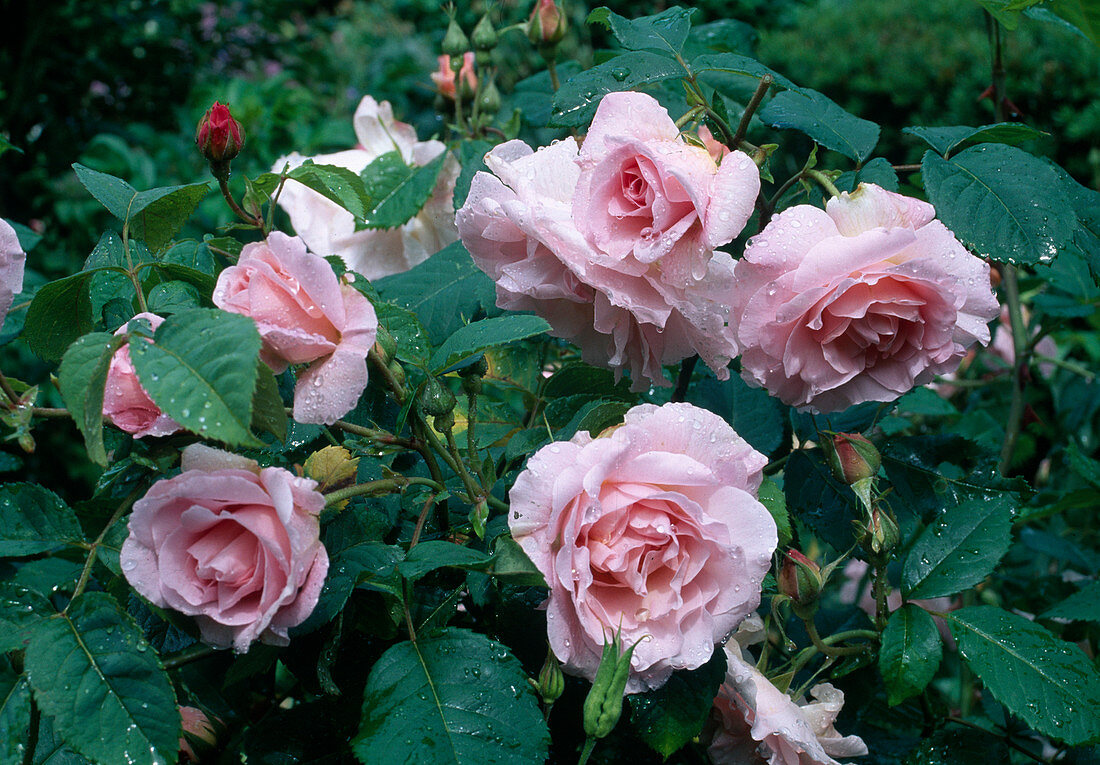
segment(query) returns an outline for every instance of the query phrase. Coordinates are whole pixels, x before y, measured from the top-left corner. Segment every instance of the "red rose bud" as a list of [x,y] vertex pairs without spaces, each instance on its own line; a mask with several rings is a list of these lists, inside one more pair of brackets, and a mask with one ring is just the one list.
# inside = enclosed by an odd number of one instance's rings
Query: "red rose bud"
[[811,613],[819,598],[823,584],[820,567],[800,552],[792,549],[785,553],[786,558],[779,572],[777,583],[780,592],[789,598],[795,610],[800,616],[804,613]]
[[528,21],[528,37],[532,44],[541,47],[552,47],[563,39],[566,29],[566,16],[553,0],[537,0],[536,4]]
[[831,442],[825,441],[825,455],[836,478],[851,486],[862,480],[875,477],[881,464],[881,456],[873,444],[860,434],[839,433],[834,435]]
[[196,135],[196,143],[204,157],[211,162],[226,162],[236,157],[244,143],[244,135],[240,125],[232,116],[227,105],[216,102],[207,111],[199,123]]

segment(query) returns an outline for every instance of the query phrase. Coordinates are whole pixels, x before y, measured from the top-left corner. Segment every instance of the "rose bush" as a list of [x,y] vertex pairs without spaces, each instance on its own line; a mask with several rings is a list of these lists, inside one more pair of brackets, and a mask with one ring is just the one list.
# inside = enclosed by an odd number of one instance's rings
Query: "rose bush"
[[635,644],[627,693],[661,686],[675,669],[693,669],[709,661],[715,645],[758,605],[762,581],[777,543],[775,522],[756,496],[766,459],[746,444],[720,417],[688,404],[640,405],[627,412],[622,426],[596,438],[580,431],[570,441],[550,444],[533,455],[510,492],[512,535],[543,574],[550,588],[546,619],[550,646],[567,671],[593,679],[604,647],[620,629],[624,646]]
[[[181,426],[158,407],[141,384],[131,360],[128,342],[115,351],[109,364],[103,400],[103,414],[112,424],[137,438],[168,435],[181,430]],[[131,321],[143,319],[148,321],[151,329],[155,330],[164,320],[161,316],[147,312],[136,314]],[[116,330],[115,335],[127,333],[129,326],[129,322]]]
[[971,344],[990,342],[987,324],[1000,311],[990,288],[988,264],[969,253],[935,216],[932,205],[863,183],[855,192],[830,199],[824,211],[808,205],[793,206],[778,215],[750,243],[736,267],[731,318],[742,353],[742,375],[748,383],[763,387],[789,405],[821,412],[836,411],[865,401],[890,401],[936,375],[953,371]]
[[15,295],[22,292],[26,255],[21,246],[15,230],[4,220],[0,218],[0,324],[11,307]]
[[288,645],[288,629],[303,622],[315,608],[330,562],[320,539],[319,515],[325,498],[315,490],[316,482],[279,467],[261,468],[254,461],[195,443],[183,451],[181,475],[157,482],[133,507],[128,535],[121,549],[120,565],[130,585],[153,604],[195,617],[205,642],[244,653],[255,640],[275,645]]
[[[325,256],[338,254],[349,268],[372,280],[391,274],[403,272],[457,239],[453,218],[452,196],[459,169],[458,162],[448,155],[431,195],[419,213],[400,228],[356,230],[354,216],[339,205],[296,181],[287,181],[277,202],[289,215],[294,230],[312,252]],[[294,168],[311,158],[316,164],[333,165],[360,173],[372,160],[396,150],[407,164],[423,166],[447,150],[444,144],[435,140],[420,142],[412,126],[394,119],[390,104],[365,96],[358,107],[353,119],[358,144],[355,148],[333,154],[305,157],[295,152],[279,159],[273,166],[274,173],[286,167]]]
[[326,260],[308,251],[301,239],[273,231],[265,242],[246,244],[236,265],[227,268],[220,274],[211,299],[219,308],[253,318],[263,340],[261,359],[277,374],[292,364],[310,364],[297,378],[293,410],[295,419],[304,423],[333,423],[353,408],[367,385],[366,357],[374,343],[379,322],[369,301],[350,285],[340,283]]

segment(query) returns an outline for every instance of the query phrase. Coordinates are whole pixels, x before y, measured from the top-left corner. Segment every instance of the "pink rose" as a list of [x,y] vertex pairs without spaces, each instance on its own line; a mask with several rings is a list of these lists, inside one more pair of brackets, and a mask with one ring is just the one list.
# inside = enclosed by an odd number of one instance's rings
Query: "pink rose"
[[0,324],[2,324],[14,300],[14,296],[22,291],[26,255],[20,244],[15,229],[0,217]]
[[298,378],[295,390],[293,416],[299,423],[332,423],[354,408],[368,381],[366,357],[375,341],[378,321],[371,303],[353,287],[340,283],[330,265],[321,257],[307,251],[301,239],[273,231],[265,242],[246,244],[236,265],[225,269],[218,277],[212,300],[221,309],[253,318],[263,340],[260,358],[277,374],[292,364],[311,364]]
[[[400,228],[355,230],[355,217],[338,205],[300,183],[287,181],[277,202],[289,215],[293,228],[310,250],[324,256],[338,254],[351,269],[371,280],[406,271],[457,239],[454,223],[453,191],[460,169],[453,156],[447,158],[431,196],[419,213]],[[273,170],[280,173],[287,163],[293,169],[309,158],[318,164],[341,166],[359,174],[373,159],[398,150],[406,163],[419,166],[427,164],[447,149],[444,144],[434,140],[420,143],[412,126],[395,120],[389,102],[378,102],[368,96],[363,98],[354,116],[355,133],[359,143],[357,148],[333,154],[308,157],[293,153],[276,161]]]
[[179,752],[183,755],[182,762],[198,762],[202,759],[196,751],[197,746],[201,752],[212,747],[218,742],[214,724],[202,710],[192,706],[179,706],[181,720],[182,734],[179,740]]
[[707,149],[686,143],[666,110],[648,94],[616,91],[603,97],[579,153],[580,173],[573,202],[573,217],[579,231],[594,248],[620,262],[625,272],[636,273],[656,265],[662,281],[684,288],[705,277],[714,248],[728,243],[741,232],[753,211],[760,184],[758,168],[747,155],[739,151],[728,154],[718,166]]
[[245,653],[254,640],[281,646],[289,643],[288,629],[303,622],[316,606],[329,564],[327,553],[320,541],[318,516],[324,505],[324,497],[315,490],[316,482],[277,467],[261,468],[253,461],[196,443],[184,449],[181,475],[159,481],[134,505],[120,559],[124,575],[137,592],[157,606],[194,616],[205,642],[218,647],[231,647]]
[[547,611],[549,643],[567,671],[593,679],[604,647],[621,628],[623,645],[636,644],[627,694],[661,686],[675,669],[695,669],[710,659],[715,645],[759,604],[761,585],[777,543],[776,523],[755,497],[766,461],[716,415],[683,403],[636,406],[626,414],[624,424],[594,439],[585,431],[577,433],[570,441],[550,444],[533,455],[510,492],[512,535],[545,577],[550,589]]
[[999,311],[990,286],[988,264],[969,253],[935,216],[933,206],[863,183],[855,192],[828,200],[825,211],[806,205],[792,207],[777,216],[750,243],[736,267],[731,320],[741,346],[743,375],[748,383],[764,388],[789,405],[820,412],[837,411],[865,401],[890,401],[937,375],[953,371],[971,344],[989,342],[988,323]]
[[[148,436],[162,436],[174,433],[182,429],[178,423],[160,410],[140,383],[134,368],[127,342],[115,352],[109,364],[103,400],[103,414],[112,424],[137,438]],[[137,314],[132,320],[146,319],[154,331],[164,320],[161,316],[147,312]],[[115,335],[128,332],[129,322],[116,330]]]
[[[439,55],[438,60],[439,70],[430,74],[430,77],[437,87],[438,92],[446,98],[452,100],[456,99],[456,74],[451,65],[451,57],[447,55]],[[472,92],[476,90],[477,84],[477,78],[474,70],[475,56],[473,51],[468,51],[463,54],[463,62],[457,74],[457,79],[461,82]]]
[[533,311],[551,323],[551,334],[578,344],[587,363],[630,370],[635,391],[653,384],[668,386],[662,367],[698,353],[722,380],[728,377],[727,365],[736,352],[731,331],[727,328],[728,302],[733,286],[733,262],[729,255],[717,251],[706,264],[703,277],[679,287],[666,281],[663,262],[641,263],[631,254],[612,256],[595,249],[574,225],[574,196],[581,173],[576,142],[571,137],[534,151],[520,141],[510,141],[495,148],[484,158],[492,173],[479,172],[473,179],[469,196],[457,215],[458,232],[477,265],[496,281],[497,305],[507,310]]

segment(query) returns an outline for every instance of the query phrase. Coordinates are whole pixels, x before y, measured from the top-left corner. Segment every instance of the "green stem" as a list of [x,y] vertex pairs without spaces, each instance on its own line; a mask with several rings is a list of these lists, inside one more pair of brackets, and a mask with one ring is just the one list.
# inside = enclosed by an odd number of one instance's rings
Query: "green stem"
[[557,73],[556,64],[553,57],[546,58],[548,72],[553,93],[560,89],[560,81]]
[[198,643],[189,647],[163,657],[162,660],[163,665],[166,670],[171,670],[202,659],[215,654],[217,650],[205,644]]
[[417,545],[420,536],[428,514],[431,508],[435,503],[437,494],[432,493],[425,502],[419,515],[409,545],[410,550]]
[[886,567],[886,559],[873,567],[872,586],[876,606],[875,615],[875,626],[880,631],[884,630],[889,616],[888,597],[888,587]]
[[147,312],[148,309],[141,282],[131,256],[129,245],[129,220],[124,223],[122,234],[123,250],[127,265],[127,272],[134,287],[140,310],[140,312]]
[[1012,389],[1009,410],[1007,417],[1005,435],[1000,457],[999,472],[1005,476],[1010,468],[1020,430],[1025,405],[1024,396],[1024,378],[1030,357],[1026,324],[1023,317],[1016,267],[1006,264],[1002,270],[1002,284],[1008,309],[1015,354],[1015,361],[1012,373]]
[[236,201],[228,187],[227,178],[217,178],[220,190],[224,198],[233,212],[245,222],[263,229],[264,223],[263,218],[258,218],[244,211]]
[[368,361],[372,366],[375,372],[380,375],[387,386],[393,392],[395,400],[400,404],[403,404],[407,395],[407,392],[403,385],[395,378],[387,363],[381,358],[373,347],[368,353]]
[[692,377],[693,371],[700,357],[697,354],[682,360],[675,388],[669,402],[684,402]]
[[746,106],[736,131],[733,138],[733,147],[736,148],[745,137],[753,115],[762,101],[773,81],[771,74],[765,74],[761,79],[755,92]]
[[422,485],[430,487],[438,491],[445,491],[445,486],[433,480],[420,477],[399,476],[394,478],[376,480],[336,490],[325,495],[326,507],[352,497],[373,494],[383,494],[392,493],[396,490],[402,491],[410,485]]
[[98,549],[109,531],[131,507],[138,497],[141,487],[131,492],[122,502],[108,521],[92,544],[88,546],[88,552],[86,560],[70,601],[61,613],[67,613],[69,608],[82,593],[86,587],[96,560]]
[[840,197],[840,192],[828,177],[823,173],[815,169],[804,169],[802,175],[812,179],[824,188],[832,197]]
[[487,496],[490,490],[482,469],[480,458],[477,452],[475,434],[475,426],[477,415],[477,395],[474,388],[467,388],[467,401],[468,405],[467,418],[467,451],[469,463],[473,470],[483,491]]
[[865,652],[865,646],[852,646],[834,647],[820,637],[812,618],[803,620],[808,634],[814,647],[825,656],[830,657],[859,654]]
[[578,765],[586,765],[592,753],[597,742],[596,738],[589,736],[586,740],[585,744],[578,761]]
[[1033,354],[1032,359],[1039,363],[1048,363],[1083,377],[1087,382],[1091,382],[1097,377],[1095,373],[1073,362],[1044,355]]
[[675,122],[677,128],[681,129],[690,122],[697,119],[697,118],[706,111],[701,105],[696,105],[690,109]]

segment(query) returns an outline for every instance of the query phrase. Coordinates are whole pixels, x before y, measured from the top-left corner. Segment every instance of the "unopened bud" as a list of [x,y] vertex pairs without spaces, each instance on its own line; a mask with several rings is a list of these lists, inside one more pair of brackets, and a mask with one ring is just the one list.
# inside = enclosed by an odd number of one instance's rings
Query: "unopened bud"
[[387,366],[387,368],[395,381],[400,385],[404,385],[406,379],[406,375],[403,368],[400,363],[395,360],[391,360]]
[[837,433],[830,441],[826,441],[824,445],[825,456],[835,477],[846,484],[853,485],[860,481],[876,476],[881,464],[881,456],[873,444],[861,435],[852,433]]
[[439,381],[435,376],[428,378],[420,397],[421,408],[425,413],[434,417],[440,417],[453,411],[456,404],[456,399],[451,389]]
[[487,83],[482,89],[478,99],[478,104],[480,112],[485,115],[494,115],[499,111],[501,104],[501,95],[495,84],[494,78],[490,77]]
[[390,332],[383,326],[379,325],[377,331],[375,348],[382,361],[389,363],[395,356],[397,348],[396,341]]
[[554,0],[537,0],[528,21],[528,39],[537,47],[543,48],[556,46],[564,37],[566,30],[566,16]]
[[900,530],[896,522],[887,510],[875,507],[870,514],[867,529],[868,543],[873,554],[884,555],[892,551],[898,544],[900,537]]
[[453,411],[444,414],[435,416],[433,419],[433,426],[436,431],[440,433],[445,433],[453,428],[455,424],[455,420]]
[[786,558],[779,572],[777,583],[780,592],[788,597],[797,615],[812,614],[819,598],[823,583],[820,566],[797,550],[790,550],[785,553]]
[[597,739],[605,737],[613,730],[621,715],[623,698],[631,667],[631,659],[636,644],[623,651],[619,633],[613,641],[604,645],[601,661],[591,688],[583,706],[584,729],[587,735]]
[[470,40],[475,50],[482,51],[489,51],[496,47],[498,40],[498,36],[487,13],[481,18],[471,34]]
[[201,762],[204,756],[212,754],[217,741],[215,723],[200,709],[188,706],[180,706],[179,711],[181,719],[182,734],[179,740],[179,750],[182,756],[181,762]]
[[442,42],[441,48],[444,53],[450,56],[459,56],[470,50],[470,44],[468,39],[455,19],[451,18],[447,31]]
[[470,511],[468,518],[475,533],[479,539],[484,539],[486,523],[489,516],[489,508],[486,501],[483,499],[478,501]]
[[[458,97],[464,100],[469,100],[473,98],[476,92],[478,80],[475,71],[475,53],[468,51],[462,57],[461,63],[456,76],[456,89]],[[452,59],[452,67],[455,63]]]
[[534,680],[529,681],[538,693],[543,704],[547,706],[552,705],[564,692],[565,682],[561,667],[552,650],[548,650],[546,659],[540,671],[537,684]]
[[233,118],[227,105],[216,102],[207,111],[199,123],[196,134],[196,143],[204,157],[211,163],[224,163],[236,157],[244,143],[244,133],[239,123]]

